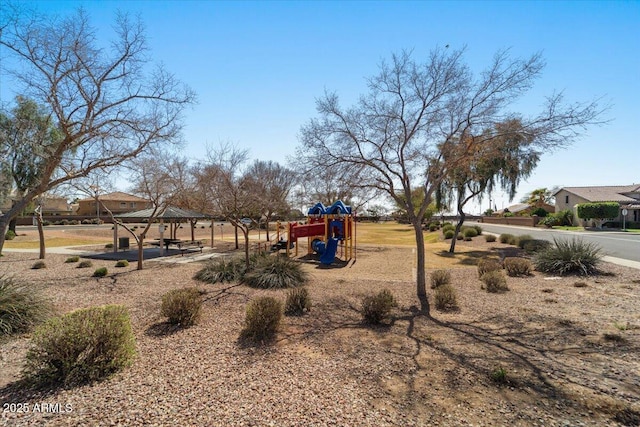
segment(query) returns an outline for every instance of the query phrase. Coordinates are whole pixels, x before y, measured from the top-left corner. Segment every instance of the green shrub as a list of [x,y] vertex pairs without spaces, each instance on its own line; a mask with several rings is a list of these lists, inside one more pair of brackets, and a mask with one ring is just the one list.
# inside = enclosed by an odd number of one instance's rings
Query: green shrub
[[455,233],[456,232],[452,229],[447,229],[447,230],[443,232],[444,238],[447,239],[452,239]]
[[183,327],[188,327],[193,325],[199,320],[202,306],[202,298],[199,290],[193,286],[189,288],[175,289],[168,292],[162,296],[161,315],[167,318],[169,323],[179,325]]
[[536,253],[547,249],[552,246],[550,241],[539,239],[533,239],[528,241],[524,244],[524,250],[529,254]]
[[29,331],[32,327],[46,319],[51,313],[51,307],[48,301],[42,296],[40,287],[22,284],[7,276],[0,276],[0,335],[7,335]]
[[115,267],[125,267],[129,266],[129,264],[128,260],[124,259],[123,260],[119,260],[115,265]]
[[472,227],[476,230],[477,234],[478,235],[482,235],[483,230],[481,226],[477,225],[473,225]]
[[34,269],[41,269],[46,268],[46,264],[44,261],[40,260],[41,261],[36,261],[32,266],[31,268]]
[[490,376],[493,381],[499,383],[505,383],[507,380],[507,373],[505,369],[501,367],[497,367],[499,368],[494,369],[491,374]]
[[527,259],[518,257],[506,257],[504,260],[504,266],[508,276],[526,276],[531,274],[532,266],[531,262]]
[[485,241],[488,242],[495,242],[496,240],[496,236],[492,234],[489,234],[485,235]]
[[439,227],[437,224],[429,224],[428,226],[428,230],[431,232],[437,231]]
[[7,230],[5,234],[5,240],[11,240],[15,239],[16,235],[12,230]]
[[83,260],[78,264],[77,268],[87,268],[92,267],[93,264],[92,263],[90,260]]
[[108,271],[106,267],[100,267],[95,270],[93,274],[93,277],[103,277],[107,275]]
[[380,322],[388,317],[392,309],[398,305],[395,298],[389,290],[385,289],[376,294],[365,296],[362,300],[362,305],[361,303],[363,320],[369,324],[379,324]]
[[454,230],[455,228],[456,227],[452,224],[450,223],[444,223],[441,229],[443,233],[447,231],[448,230]]
[[246,309],[246,315],[243,329],[240,334],[241,339],[257,342],[263,342],[271,340],[275,336],[281,321],[283,308],[281,302],[272,297],[260,297],[250,302]]
[[506,212],[502,215],[505,217],[513,217],[515,216],[514,213],[510,212]]
[[472,238],[477,236],[478,234],[477,230],[474,228],[473,228],[469,227],[471,228],[466,228],[463,233],[463,237],[466,239],[467,238]]
[[480,279],[484,283],[486,291],[493,293],[498,293],[503,292],[508,290],[506,278],[501,270],[496,270],[492,271],[489,271],[483,274]]
[[36,329],[32,341],[33,346],[27,354],[26,376],[40,383],[53,384],[73,385],[86,383],[104,378],[131,364],[135,353],[135,340],[128,311],[124,306],[109,305],[78,310],[50,320]]
[[287,293],[285,304],[285,308],[284,312],[288,315],[302,315],[311,308],[311,303],[307,287],[300,287],[289,290]]
[[514,235],[513,234],[505,233],[504,233],[499,235],[499,239],[500,243],[509,244],[515,244],[516,239]]
[[106,243],[104,247],[107,249],[113,249],[114,246],[113,243],[108,243],[107,245]]
[[452,311],[458,308],[456,295],[455,290],[451,285],[447,284],[435,288],[435,297],[434,295],[435,306],[438,310],[447,311]]
[[210,261],[200,270],[195,274],[194,278],[201,281],[212,284],[227,282],[237,282],[241,280],[246,271],[246,265],[244,259],[236,257],[228,259],[223,258]]
[[576,238],[570,240],[554,240],[553,246],[536,254],[534,258],[535,269],[542,272],[562,275],[575,273],[581,275],[589,275],[597,272],[597,265],[601,259],[601,248],[595,244],[583,241],[582,239]]
[[65,261],[65,263],[72,263],[79,262],[79,256],[70,256],[72,257],[68,257]]
[[525,244],[533,240],[533,236],[526,234],[525,235],[521,235],[516,237],[515,241],[515,245],[522,249],[524,249]]
[[[456,238],[457,240],[461,240],[465,239],[463,235],[461,234],[463,233],[459,233]],[[469,239],[471,239],[470,237]]]
[[478,263],[477,267],[478,273],[478,277],[482,277],[486,273],[492,271],[499,270],[503,269],[501,265],[497,260],[493,259],[481,259]]
[[277,256],[269,256],[265,257],[261,257],[256,263],[255,267],[249,272],[245,274],[241,281],[251,287],[266,289],[281,288],[291,288],[301,286],[307,281],[307,275],[303,270],[301,264],[287,257]]
[[531,212],[531,215],[534,216],[534,215],[539,217],[542,218],[546,217],[548,214],[548,212],[543,208],[540,207],[535,209]]
[[449,271],[441,269],[439,270],[435,270],[431,273],[430,280],[432,289],[435,289],[441,286],[449,284],[451,281],[451,275]]

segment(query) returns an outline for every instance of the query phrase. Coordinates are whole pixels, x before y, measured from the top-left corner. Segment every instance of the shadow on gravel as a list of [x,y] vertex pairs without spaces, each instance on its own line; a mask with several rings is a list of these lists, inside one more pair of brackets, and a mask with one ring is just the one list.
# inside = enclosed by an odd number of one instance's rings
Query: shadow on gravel
[[151,325],[145,330],[144,334],[147,336],[159,338],[160,337],[168,336],[172,335],[181,330],[184,329],[182,326],[174,324],[167,322],[160,322]]

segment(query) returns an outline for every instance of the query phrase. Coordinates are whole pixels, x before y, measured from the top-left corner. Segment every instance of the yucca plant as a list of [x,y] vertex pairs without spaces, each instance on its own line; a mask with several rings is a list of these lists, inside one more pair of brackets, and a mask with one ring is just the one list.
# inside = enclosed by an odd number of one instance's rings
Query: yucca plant
[[208,262],[205,266],[194,275],[194,279],[212,284],[219,283],[240,281],[246,272],[246,268],[245,261],[241,258],[235,257],[230,259],[224,258],[216,259]]
[[597,245],[578,238],[574,238],[570,240],[558,240],[554,239],[554,244],[552,247],[537,253],[533,260],[536,270],[547,273],[563,275],[570,274],[589,275],[597,272],[597,266],[601,259],[601,248]]

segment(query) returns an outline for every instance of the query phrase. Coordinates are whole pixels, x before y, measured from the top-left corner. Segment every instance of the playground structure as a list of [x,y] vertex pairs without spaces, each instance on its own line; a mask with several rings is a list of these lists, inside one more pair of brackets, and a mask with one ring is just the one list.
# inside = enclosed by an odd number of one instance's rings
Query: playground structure
[[272,247],[276,250],[285,249],[289,257],[291,250],[295,248],[295,256],[298,256],[298,239],[306,237],[307,241],[308,254],[316,253],[320,255],[320,262],[325,265],[330,265],[335,261],[336,255],[340,253],[339,258],[347,262],[353,258],[355,254],[356,227],[353,214],[350,206],[346,206],[342,201],[337,201],[329,207],[325,207],[322,203],[318,203],[308,210],[307,222],[303,224],[296,222],[288,222],[286,226],[287,234],[287,240],[283,240],[280,236],[280,225],[278,229],[278,243]]

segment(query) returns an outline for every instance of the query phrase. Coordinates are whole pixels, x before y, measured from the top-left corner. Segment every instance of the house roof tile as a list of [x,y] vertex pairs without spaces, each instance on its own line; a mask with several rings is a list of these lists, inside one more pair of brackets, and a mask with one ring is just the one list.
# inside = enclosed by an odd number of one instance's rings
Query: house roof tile
[[[98,196],[100,200],[105,201],[112,201],[133,202],[148,202],[148,200],[137,196],[122,192],[111,192],[113,193],[102,194]],[[84,199],[78,201],[80,202],[91,202],[95,200],[94,198],[88,198]]]
[[620,186],[603,186],[581,187],[564,187],[557,191],[554,195],[559,193],[562,190],[572,193],[591,202],[633,202],[638,200],[621,193],[631,193],[638,192],[640,188],[636,183],[632,185]]

